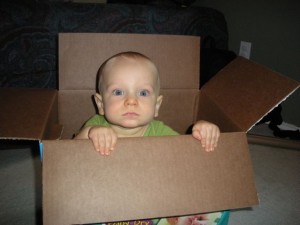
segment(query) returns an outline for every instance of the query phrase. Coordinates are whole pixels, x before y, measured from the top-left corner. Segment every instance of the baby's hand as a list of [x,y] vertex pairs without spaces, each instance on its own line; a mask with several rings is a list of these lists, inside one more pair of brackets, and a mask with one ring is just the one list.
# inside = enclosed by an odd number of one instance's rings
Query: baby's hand
[[193,126],[192,133],[193,137],[201,141],[202,146],[204,147],[206,151],[213,151],[215,147],[217,147],[218,140],[220,135],[220,131],[218,127],[214,124],[206,121],[200,120],[202,121],[197,121],[195,125]]
[[93,126],[92,128],[91,126],[88,132],[88,138],[92,140],[94,147],[97,152],[100,152],[101,155],[110,155],[112,150],[114,150],[117,140],[117,136],[115,132],[114,132],[112,128],[108,127],[97,126]]

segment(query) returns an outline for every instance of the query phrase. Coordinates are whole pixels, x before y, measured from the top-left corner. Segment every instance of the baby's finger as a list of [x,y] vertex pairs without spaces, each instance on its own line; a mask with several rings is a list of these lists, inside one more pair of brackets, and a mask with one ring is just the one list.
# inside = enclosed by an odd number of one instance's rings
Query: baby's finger
[[217,148],[217,145],[220,133],[218,128],[216,126],[212,131],[212,133],[210,145],[210,151],[213,151],[216,146]]
[[203,148],[204,146],[204,149],[207,144],[207,133],[205,129],[203,129],[200,131],[201,137],[201,142]]
[[199,130],[195,129],[193,129],[192,133],[193,137],[201,141],[202,138]]
[[220,133],[219,129],[217,128],[215,132],[214,140],[213,145],[213,147],[217,147],[218,141],[219,141]]
[[106,137],[103,135],[102,135],[98,137],[99,147],[99,151],[101,155],[107,155],[107,151],[106,148],[107,150]]
[[110,149],[112,152],[115,148],[117,141],[117,135],[113,134],[111,137],[111,145]]
[[101,148],[100,143],[97,137],[92,136],[92,137],[89,138],[92,140],[92,141],[94,148],[97,152],[100,152]]
[[206,131],[205,145],[205,149],[207,152],[212,151],[212,132],[213,131],[210,130]]
[[113,136],[109,135],[108,135],[106,136],[105,137],[105,155],[110,155],[112,150],[114,149],[114,140]]

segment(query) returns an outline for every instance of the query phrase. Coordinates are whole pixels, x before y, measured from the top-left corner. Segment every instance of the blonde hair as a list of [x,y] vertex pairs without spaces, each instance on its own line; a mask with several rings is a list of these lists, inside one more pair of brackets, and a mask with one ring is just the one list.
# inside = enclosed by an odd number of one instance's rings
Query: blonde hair
[[122,61],[120,60],[134,61],[138,61],[146,64],[154,75],[157,76],[157,89],[159,93],[160,87],[160,83],[159,74],[158,70],[156,66],[150,58],[140,53],[136,52],[129,51],[127,52],[122,52],[115,55],[114,55],[106,60],[100,67],[97,74],[97,83],[96,81],[97,86],[96,88],[99,93],[101,93],[101,84],[103,75],[109,71],[109,69],[113,67],[116,63]]

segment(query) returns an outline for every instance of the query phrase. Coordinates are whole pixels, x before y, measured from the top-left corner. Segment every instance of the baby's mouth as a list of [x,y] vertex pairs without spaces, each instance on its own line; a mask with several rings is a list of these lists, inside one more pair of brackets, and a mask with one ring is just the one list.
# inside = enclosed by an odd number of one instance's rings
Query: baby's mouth
[[134,112],[127,112],[125,113],[121,116],[130,117],[134,117],[138,116],[138,114]]

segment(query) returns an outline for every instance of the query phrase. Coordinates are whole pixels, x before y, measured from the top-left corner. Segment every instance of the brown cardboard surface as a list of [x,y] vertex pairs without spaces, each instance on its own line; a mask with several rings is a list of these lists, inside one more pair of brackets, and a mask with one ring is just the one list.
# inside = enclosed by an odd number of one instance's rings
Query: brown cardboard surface
[[78,132],[85,121],[89,119],[90,117],[96,113],[96,109],[93,104],[93,95],[95,94],[95,90],[59,90],[59,106],[58,104],[59,111],[59,119],[60,123],[64,125],[64,131],[63,129],[62,139],[68,139],[72,138],[74,134]]
[[[40,140],[44,138],[49,139],[55,139],[59,138],[60,132],[60,127],[58,126],[57,99],[57,90],[36,89],[14,88],[0,88],[0,103],[1,107],[0,114],[0,137],[4,139],[29,139]],[[56,134],[53,133],[54,130]]]
[[[94,152],[90,141],[74,141],[70,140],[44,141],[45,151],[43,164],[44,200],[44,224],[62,224],[113,221],[187,214],[251,206],[257,203],[257,199],[252,170],[245,133],[222,133],[217,151],[208,154],[200,150],[199,142],[188,136],[170,137],[120,139],[115,154],[106,158],[99,156]],[[0,136],[40,139],[49,139],[48,130],[60,130],[58,124],[64,124],[63,138],[69,138],[79,129],[83,122],[96,112],[92,102],[92,96],[95,92],[96,73],[101,63],[108,57],[118,52],[126,50],[139,51],[149,56],[158,66],[161,74],[162,92],[164,99],[159,118],[182,134],[195,119],[204,118],[217,123],[223,131],[245,131],[270,110],[298,87],[299,83],[291,80],[248,60],[239,58],[226,67],[199,91],[199,38],[182,36],[121,34],[73,34],[60,34],[59,43],[59,80],[60,89],[57,94],[55,90],[25,90],[14,94],[7,90],[0,92],[0,104],[4,106],[0,116],[2,125]],[[54,107],[58,94],[58,108]],[[59,123],[56,118],[57,109],[59,114]],[[18,117],[12,124],[8,121]]]
[[157,119],[162,121],[166,124],[170,126],[175,130],[181,134],[186,134],[188,127],[194,123],[197,116],[197,104],[199,96],[199,90],[189,89],[174,90],[172,89],[165,89],[160,92],[163,96],[163,102]]
[[[196,120],[197,100],[199,93],[199,69],[200,55],[199,53],[200,41],[199,37],[168,35],[152,35],[130,34],[111,34],[64,33],[59,35],[59,114],[60,122],[64,125],[63,138],[71,138],[78,130],[87,119],[97,112],[93,104],[92,96],[96,91],[96,75],[101,64],[109,57],[122,51],[138,51],[150,57],[156,64],[160,72],[161,86],[161,92],[164,96],[163,102],[158,119],[163,121],[181,134],[185,133],[187,128]],[[181,115],[179,119],[177,115]]]
[[[158,65],[161,75],[164,102],[158,117],[183,135],[187,128],[197,119],[207,119],[219,125],[222,131],[246,131],[275,106],[283,100],[299,86],[299,82],[294,81],[251,61],[239,57],[227,66],[207,83],[198,96],[199,72],[199,37],[167,35],[115,34],[92,34],[74,33],[72,34],[61,34],[59,41],[60,82],[59,101],[59,120],[64,126],[63,138],[70,138],[80,127],[84,121],[96,112],[92,102],[92,96],[95,91],[95,86],[96,73],[100,64],[108,57],[117,52],[128,50],[139,51],[151,57]],[[59,131],[61,128],[46,116],[57,113],[53,103],[42,100],[46,92],[39,90],[26,94],[12,95],[4,90],[1,94],[2,107],[1,116],[2,123],[0,136],[7,138],[39,139],[52,136],[47,130],[54,130]],[[11,118],[16,118],[10,123]],[[199,97],[200,103],[196,102]]]
[[[76,101],[75,96],[82,96],[83,92],[93,93],[96,89],[96,74],[101,63],[110,56],[121,51],[139,51],[149,56],[158,66],[160,73],[162,92],[164,96],[164,101],[158,118],[182,134],[184,134],[188,127],[197,119],[205,119],[218,124],[223,132],[247,131],[267,113],[290,94],[297,89],[299,83],[281,75],[263,66],[246,59],[239,57],[228,65],[209,81],[202,89],[200,94],[192,94],[198,92],[199,80],[199,37],[168,35],[115,34],[86,34],[82,33],[72,34],[67,33],[59,35],[60,91],[64,91],[64,98],[68,96],[67,104],[61,104],[60,117],[65,127],[63,137],[70,138],[80,127],[80,121],[84,121],[96,112],[91,103],[89,107],[80,97]],[[85,96],[86,101],[91,96]],[[198,103],[195,99],[201,99]],[[87,110],[79,112],[83,108]],[[73,107],[70,103],[75,102]]]
[[276,72],[271,70],[264,66],[241,57],[238,57],[225,67],[202,88],[202,92],[205,92],[207,96],[209,96],[226,116],[238,126],[240,131],[247,131],[274,107],[282,101],[299,87],[299,82],[296,81],[281,75]]
[[161,76],[161,86],[163,89],[176,88],[188,89],[193,88],[198,89],[199,85],[200,37],[190,36],[166,35],[155,35],[133,34],[122,34],[88,33],[63,33],[59,35],[59,90],[95,90],[95,82],[96,74],[100,66],[106,59],[115,54],[124,51],[137,51],[146,55],[152,59],[157,66]]
[[201,95],[199,99],[199,108],[197,117],[199,121],[200,120],[212,121],[217,125],[218,125],[221,131],[221,132],[225,132],[240,131],[240,129],[237,124],[235,124],[230,117],[225,114],[224,113],[215,102],[211,100],[209,96],[207,96],[205,92],[201,92]]
[[218,149],[213,152],[207,153],[201,147],[200,143],[190,136],[130,138],[123,138],[119,139],[115,152],[109,157],[102,156],[95,152],[89,140],[44,141],[43,184],[43,205],[44,225],[51,224],[75,224],[99,222],[118,221],[158,217],[173,216],[227,209],[247,207],[258,203],[253,176],[253,172],[248,150],[246,137],[244,133],[227,133],[221,135]]

